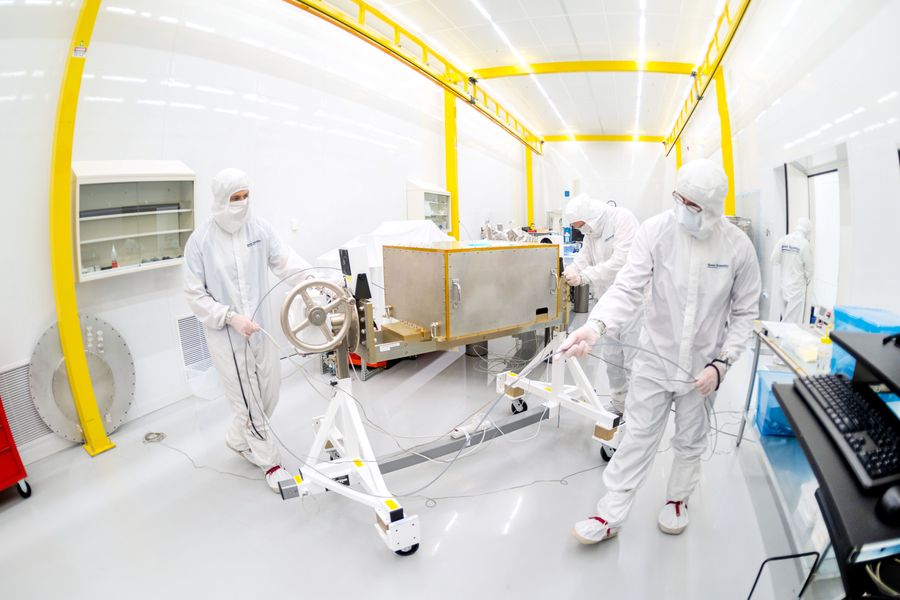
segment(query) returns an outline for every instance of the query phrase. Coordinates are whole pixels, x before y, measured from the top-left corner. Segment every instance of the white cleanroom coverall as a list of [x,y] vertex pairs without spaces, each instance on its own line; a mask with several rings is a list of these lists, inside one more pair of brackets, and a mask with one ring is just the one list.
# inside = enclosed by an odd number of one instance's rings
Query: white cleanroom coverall
[[[590,284],[596,297],[600,298],[609,288],[627,261],[632,242],[639,226],[638,220],[629,209],[611,206],[602,201],[590,198],[587,194],[580,194],[565,205],[565,218],[568,223],[583,221],[584,238],[581,249],[564,272],[567,280],[577,284]],[[632,320],[621,327],[614,338],[604,340],[601,344],[600,355],[605,362],[613,408],[622,414],[629,385],[629,374],[636,351],[632,346],[636,346],[639,340],[641,321],[641,310],[636,310]],[[627,344],[623,346],[616,342]]]
[[781,238],[777,244],[771,256],[772,265],[781,265],[781,294],[783,302],[782,321],[801,324],[806,321],[804,313],[807,287],[813,277],[813,257],[809,240],[811,228],[811,222],[806,218],[800,218],[793,232]]
[[707,446],[709,415],[715,394],[705,398],[698,388],[704,380],[711,391],[715,386],[715,367],[707,367],[715,358],[732,365],[742,353],[758,311],[761,283],[757,258],[749,237],[722,217],[727,180],[720,167],[704,159],[686,164],[677,174],[676,192],[703,208],[694,218],[680,206],[645,221],[634,238],[628,262],[613,285],[592,310],[588,327],[596,332],[591,336],[573,334],[573,343],[580,337],[594,340],[607,328],[613,335],[643,304],[645,288],[651,286],[640,345],[676,364],[669,363],[649,352],[639,352],[635,358],[631,392],[626,410],[627,422],[623,439],[602,477],[608,493],[598,502],[597,513],[614,529],[626,519],[636,491],[648,475],[667,422],[670,410],[674,404],[676,429],[672,442],[674,457],[667,490],[668,501],[686,502],[699,481],[702,455]]
[[249,188],[248,176],[237,169],[226,169],[215,177],[212,184],[213,196],[212,218],[192,232],[185,249],[185,293],[191,310],[203,324],[211,357],[220,377],[233,413],[233,419],[226,435],[226,443],[254,463],[265,469],[281,463],[278,445],[266,425],[278,402],[281,378],[278,352],[263,333],[255,333],[247,339],[235,327],[236,318],[232,318],[232,325],[226,325],[226,314],[230,311],[248,318],[268,330],[269,307],[260,301],[270,288],[268,274],[270,270],[279,279],[309,268],[309,264],[279,239],[268,222],[252,215],[247,202],[228,202],[232,194]]

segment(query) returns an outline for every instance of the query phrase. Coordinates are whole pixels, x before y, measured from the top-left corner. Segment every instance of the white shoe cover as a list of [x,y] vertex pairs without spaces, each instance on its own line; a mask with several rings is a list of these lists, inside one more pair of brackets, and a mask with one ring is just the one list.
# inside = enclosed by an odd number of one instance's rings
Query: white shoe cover
[[616,536],[618,532],[618,528],[611,528],[603,518],[596,516],[577,522],[572,529],[572,535],[582,544],[595,544],[605,540]]
[[276,465],[266,471],[266,475],[265,478],[267,483],[274,493],[280,493],[279,483],[280,481],[292,479],[292,477],[289,472],[279,465]]
[[668,501],[661,509],[658,516],[658,526],[661,531],[667,534],[674,535],[678,535],[682,533],[687,526],[689,521],[688,514],[688,507],[686,503],[681,501]]

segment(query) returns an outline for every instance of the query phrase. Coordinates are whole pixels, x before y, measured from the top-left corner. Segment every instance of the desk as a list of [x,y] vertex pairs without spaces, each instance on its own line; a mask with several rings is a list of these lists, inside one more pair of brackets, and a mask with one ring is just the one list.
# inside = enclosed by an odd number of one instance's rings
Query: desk
[[852,589],[866,589],[870,583],[860,563],[900,553],[900,527],[891,527],[880,522],[875,515],[875,508],[879,495],[867,496],[862,493],[839,451],[805,402],[793,388],[792,384],[775,384],[774,392],[791,424],[818,481],[819,489],[816,495],[831,538],[841,575],[848,592]]
[[[815,358],[812,362],[802,360],[802,358],[784,348],[778,340],[767,333],[770,329],[785,328],[788,324],[776,322],[762,321],[754,330],[755,343],[750,381],[737,437],[737,444],[738,448],[742,441],[754,390],[761,347],[763,343],[773,351],[790,369],[795,375],[804,376],[814,373],[816,367]],[[820,334],[815,329],[808,331],[813,335]]]

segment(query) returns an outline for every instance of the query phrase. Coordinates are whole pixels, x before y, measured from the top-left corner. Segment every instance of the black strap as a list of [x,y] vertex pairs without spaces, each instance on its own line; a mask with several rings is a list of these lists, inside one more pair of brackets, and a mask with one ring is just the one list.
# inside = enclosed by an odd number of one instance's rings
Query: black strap
[[719,362],[725,365],[727,370],[728,363],[721,359],[714,359],[704,366],[706,367],[713,367],[717,377],[717,384],[714,391],[718,391],[720,386],[722,382],[721,374],[719,370],[714,363]]

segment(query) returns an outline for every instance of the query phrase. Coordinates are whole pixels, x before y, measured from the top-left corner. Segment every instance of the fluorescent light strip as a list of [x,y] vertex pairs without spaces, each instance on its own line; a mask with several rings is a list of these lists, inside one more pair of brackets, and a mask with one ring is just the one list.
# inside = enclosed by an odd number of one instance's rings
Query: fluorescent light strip
[[[646,2],[641,2],[641,13],[639,21],[639,33],[638,64],[642,69],[646,63],[646,49],[645,45],[646,27],[646,16],[645,12],[646,6]],[[633,133],[633,141],[637,142],[639,138],[640,112],[643,87],[643,71],[639,71],[636,98],[635,115]]]
[[107,81],[125,82],[128,83],[145,83],[148,81],[145,79],[136,77],[124,76],[108,75],[104,75],[100,78]]
[[194,87],[198,91],[222,95],[233,96],[234,92],[230,90],[212,87],[213,86],[198,85]]
[[109,6],[105,8],[109,12],[126,15],[135,15],[136,11],[133,9],[126,8],[114,6]]
[[186,21],[185,20],[185,26],[190,29],[207,33],[215,33],[216,31],[214,28]]
[[[495,23],[486,9],[481,4],[478,0],[469,0],[473,5],[488,21],[497,35],[501,39],[523,67],[530,69],[530,65],[513,45],[509,39],[499,26]],[[530,74],[531,81],[535,84],[542,95],[546,100],[561,123],[565,132],[570,136],[574,135],[570,128],[551,99],[546,91],[534,75]]]
[[898,92],[899,91],[895,90],[891,92],[882,97],[877,100],[878,103],[883,103],[893,99],[897,97],[898,96]]

